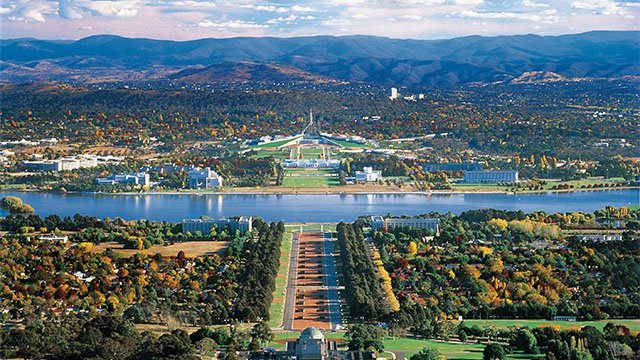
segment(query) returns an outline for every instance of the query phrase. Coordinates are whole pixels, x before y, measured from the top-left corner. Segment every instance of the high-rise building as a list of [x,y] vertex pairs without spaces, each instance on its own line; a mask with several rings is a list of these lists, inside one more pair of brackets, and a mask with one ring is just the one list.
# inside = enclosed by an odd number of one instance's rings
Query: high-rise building
[[397,88],[393,87],[392,86],[389,98],[392,100],[394,100],[398,98],[398,92]]

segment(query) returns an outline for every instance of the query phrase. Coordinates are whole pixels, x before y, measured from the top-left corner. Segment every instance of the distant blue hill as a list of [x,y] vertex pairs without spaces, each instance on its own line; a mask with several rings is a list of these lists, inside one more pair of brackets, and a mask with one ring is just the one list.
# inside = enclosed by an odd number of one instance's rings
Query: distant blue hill
[[[2,78],[6,81],[64,80],[65,76],[103,74],[105,70],[116,70],[111,77],[125,76],[129,72],[172,70],[172,79],[179,82],[180,74],[174,74],[177,70],[187,71],[189,81],[198,81],[197,71],[206,71],[202,76],[203,81],[215,82],[218,76],[225,81],[232,80],[239,67],[248,67],[252,64],[274,64],[279,66],[250,69],[254,75],[249,81],[287,80],[286,73],[295,73],[295,81],[313,81],[314,77],[382,84],[443,86],[476,82],[508,81],[530,72],[551,72],[569,78],[615,78],[640,75],[640,31],[595,31],[579,34],[556,36],[523,35],[490,37],[470,36],[444,40],[425,40],[395,39],[371,36],[320,36],[291,38],[249,37],[179,41],[127,38],[111,35],[98,35],[71,42],[28,39],[3,40],[0,46]],[[282,70],[295,68],[301,72]],[[230,63],[244,64],[230,67]]]

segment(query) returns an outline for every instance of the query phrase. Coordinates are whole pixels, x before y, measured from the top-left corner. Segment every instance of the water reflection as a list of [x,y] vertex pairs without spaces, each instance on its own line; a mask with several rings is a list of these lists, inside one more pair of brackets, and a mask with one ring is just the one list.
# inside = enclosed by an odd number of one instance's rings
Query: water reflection
[[[495,194],[441,194],[427,195],[419,194],[295,195],[184,194],[118,195],[65,194],[7,191],[0,194],[18,196],[35,208],[37,213],[43,216],[54,214],[72,216],[77,213],[102,217],[133,219],[145,218],[155,220],[179,221],[183,219],[208,215],[214,217],[242,215],[258,215],[269,221],[285,220],[294,222],[333,221],[351,221],[364,214],[385,214],[412,215],[428,213],[433,211],[443,213],[451,212],[457,214],[468,209],[491,208],[513,210],[521,210],[528,212],[543,210],[549,212],[591,211],[609,206],[623,206],[638,204],[640,197],[640,190],[616,190],[608,191],[517,195]],[[0,210],[0,215],[6,214]]]

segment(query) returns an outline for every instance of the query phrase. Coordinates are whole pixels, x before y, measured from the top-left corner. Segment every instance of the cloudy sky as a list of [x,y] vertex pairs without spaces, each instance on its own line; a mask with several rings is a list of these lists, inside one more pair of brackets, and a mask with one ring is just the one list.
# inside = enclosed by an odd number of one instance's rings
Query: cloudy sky
[[603,0],[511,0],[503,1],[481,0],[336,0],[332,1],[312,0],[307,1],[189,0],[2,0],[0,7],[0,33],[2,38],[32,37],[44,39],[76,39],[95,34],[116,34],[124,36],[182,40],[209,37],[256,36],[277,36],[284,37],[321,34],[340,35],[367,34],[401,38],[434,39],[476,34],[485,35],[520,34],[531,33],[550,35],[582,32],[592,30],[624,30],[640,28],[640,0],[625,1]]

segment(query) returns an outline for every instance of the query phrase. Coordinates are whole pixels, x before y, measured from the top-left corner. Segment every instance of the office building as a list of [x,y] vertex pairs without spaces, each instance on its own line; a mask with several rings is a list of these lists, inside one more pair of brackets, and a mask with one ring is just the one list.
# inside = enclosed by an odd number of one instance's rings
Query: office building
[[241,217],[226,219],[185,219],[182,221],[183,229],[183,233],[195,233],[197,230],[204,234],[209,234],[214,227],[219,231],[227,227],[232,232],[239,230],[242,234],[252,231],[252,217],[240,216]]
[[214,171],[208,167],[202,170],[196,168],[189,171],[189,188],[194,189],[211,189],[221,187],[223,186],[223,179]]
[[392,87],[390,91],[390,94],[389,99],[394,100],[396,100],[398,97],[399,96],[397,88],[393,87]]
[[403,227],[414,228],[419,228],[429,230],[433,230],[437,234],[439,234],[439,230],[440,220],[435,218],[388,218],[386,219],[381,216],[372,216],[371,218],[373,230],[399,228]]
[[483,165],[479,163],[465,162],[467,163],[431,163],[423,165],[423,170],[427,172],[444,171],[478,171],[483,169]]
[[483,171],[466,171],[464,177],[464,182],[469,183],[514,183],[518,181],[518,172],[514,170],[485,170]]
[[288,159],[286,160],[282,160],[281,164],[285,168],[337,168],[341,165],[339,160],[323,159]]
[[45,172],[52,171],[57,172],[62,170],[62,164],[57,160],[34,160],[32,161],[22,161],[22,166],[25,171],[34,172]]
[[618,241],[622,241],[623,239],[621,234],[578,234],[576,235],[570,235],[580,241],[591,242],[605,242]]
[[144,172],[138,173],[116,174],[103,178],[97,178],[96,181],[97,184],[108,185],[125,184],[140,185],[150,185],[150,177],[148,173]]
[[365,167],[364,166],[363,171],[356,171],[356,175],[355,180],[358,182],[373,182],[378,180],[382,178],[382,171],[378,170],[373,170],[373,168],[371,167]]

